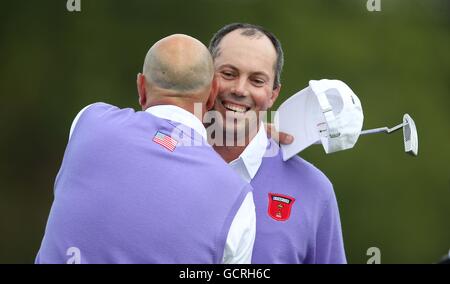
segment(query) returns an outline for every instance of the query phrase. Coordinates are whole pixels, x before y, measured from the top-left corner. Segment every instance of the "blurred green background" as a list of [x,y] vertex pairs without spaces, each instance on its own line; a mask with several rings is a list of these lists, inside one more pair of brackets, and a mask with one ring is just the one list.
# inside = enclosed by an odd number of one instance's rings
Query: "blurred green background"
[[1,140],[0,179],[0,263],[32,263],[40,244],[53,197],[52,186],[63,156],[71,122],[79,110],[91,102],[102,101],[124,107],[138,108],[135,80],[148,48],[159,39],[172,33],[184,33],[195,37],[207,44],[213,33],[226,24],[238,21],[262,25],[277,35],[283,44],[286,62],[282,78],[282,92],[276,106],[288,97],[306,86],[310,79],[340,79],[349,84],[362,101],[365,115],[364,128],[393,126],[401,122],[403,113],[409,113],[415,120],[419,134],[419,157],[415,158],[403,153],[402,133],[361,137],[353,150],[328,155],[318,146],[307,149],[301,155],[322,169],[333,182],[339,203],[347,255],[349,263],[367,263],[367,248],[378,247],[381,251],[381,263],[435,263],[450,247],[450,148],[450,0],[381,0],[381,12],[368,12],[365,0],[318,1],[209,0],[189,1],[162,0],[96,1],[81,0],[81,12],[66,11],[66,0],[38,1],[10,1],[1,2],[0,49]]

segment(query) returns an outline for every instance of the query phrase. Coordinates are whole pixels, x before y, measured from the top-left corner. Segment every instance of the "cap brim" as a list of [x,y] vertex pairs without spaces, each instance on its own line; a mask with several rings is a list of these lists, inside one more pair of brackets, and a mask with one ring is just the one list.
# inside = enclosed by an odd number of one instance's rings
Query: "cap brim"
[[293,135],[295,139],[293,143],[288,145],[281,145],[284,162],[313,144],[320,139],[320,138],[317,126],[322,121],[320,107],[316,97],[309,86],[293,95],[280,106],[275,114],[274,123],[278,131],[284,132]]

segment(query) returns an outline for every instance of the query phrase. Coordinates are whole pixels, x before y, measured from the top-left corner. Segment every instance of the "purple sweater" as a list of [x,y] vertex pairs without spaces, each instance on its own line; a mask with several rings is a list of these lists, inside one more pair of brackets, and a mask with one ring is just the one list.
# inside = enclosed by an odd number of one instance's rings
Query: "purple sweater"
[[[252,263],[280,264],[313,263],[346,263],[345,253],[343,243],[339,213],[336,199],[332,185],[325,175],[311,164],[296,156],[283,163],[281,151],[278,151],[278,155],[271,157],[264,157],[260,169],[252,181],[254,199],[256,208],[257,226],[256,236],[252,259]],[[279,147],[271,140],[270,147]]]
[[[221,263],[228,230],[235,215],[251,187],[236,175],[203,139],[200,135],[182,128],[171,121],[158,118],[146,112],[136,112],[131,109],[120,109],[104,103],[98,103],[89,107],[81,116],[68,143],[62,164],[55,183],[53,203],[36,263],[61,263],[74,262],[73,254],[78,253],[78,262],[85,263]],[[175,140],[191,141],[194,146],[188,147],[177,144],[173,151],[154,141],[156,137],[172,142],[167,135],[172,135]]]

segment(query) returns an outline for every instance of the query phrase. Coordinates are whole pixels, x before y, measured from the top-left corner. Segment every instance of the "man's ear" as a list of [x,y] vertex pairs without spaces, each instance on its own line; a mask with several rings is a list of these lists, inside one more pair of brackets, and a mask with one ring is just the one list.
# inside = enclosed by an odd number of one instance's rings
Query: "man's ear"
[[142,108],[142,110],[145,110],[146,109],[147,99],[146,80],[144,75],[140,73],[138,73],[137,78],[137,87],[139,99],[139,104]]
[[206,103],[206,110],[208,111],[212,109],[214,105],[219,89],[219,80],[218,80],[216,75],[214,75],[213,81],[212,81],[210,93],[208,99]]
[[268,108],[271,108],[274,103],[276,100],[280,92],[281,88],[281,85],[282,84],[278,85],[278,87],[272,90],[270,100],[269,98]]

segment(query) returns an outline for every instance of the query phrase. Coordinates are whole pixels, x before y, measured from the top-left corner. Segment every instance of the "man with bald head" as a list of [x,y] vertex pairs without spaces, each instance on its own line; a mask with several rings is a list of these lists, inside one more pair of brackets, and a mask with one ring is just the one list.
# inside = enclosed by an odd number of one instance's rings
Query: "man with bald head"
[[230,169],[206,142],[206,131],[199,118],[193,115],[194,103],[200,103],[204,111],[210,109],[214,103],[217,87],[212,60],[207,48],[197,40],[185,35],[172,35],[159,41],[151,47],[145,59],[143,74],[138,74],[137,82],[139,99],[142,110],[137,112],[131,109],[121,109],[105,103],[95,103],[84,108],[76,117],[71,127],[70,136],[61,167],[55,182],[53,203],[36,263],[250,263],[255,233],[255,210],[250,186]]
[[[138,90],[140,98],[140,104],[144,110],[153,105],[168,104],[178,106],[193,113],[193,109],[194,103],[199,102],[208,108],[211,108],[215,98],[217,87],[217,80],[213,80],[214,70],[212,59],[206,47],[199,41],[191,37],[184,35],[174,35],[163,39],[157,42],[149,51],[145,59],[143,73],[138,75]],[[151,96],[147,95],[151,92]]]

